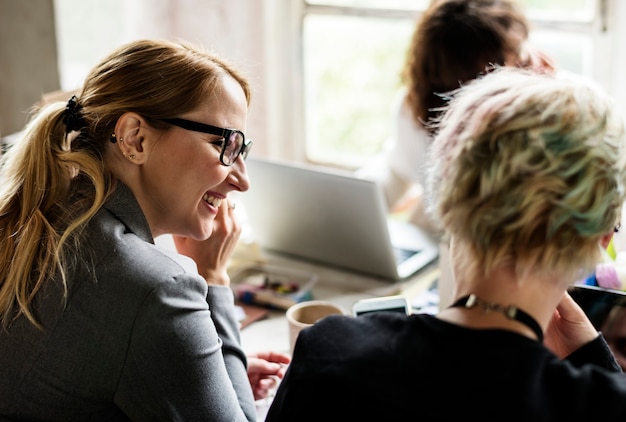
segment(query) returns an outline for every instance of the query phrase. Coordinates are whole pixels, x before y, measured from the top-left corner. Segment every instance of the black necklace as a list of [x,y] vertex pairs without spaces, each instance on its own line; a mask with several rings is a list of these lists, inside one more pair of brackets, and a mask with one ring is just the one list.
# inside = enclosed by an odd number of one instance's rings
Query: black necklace
[[533,331],[537,337],[539,342],[543,342],[543,332],[540,326],[534,318],[525,312],[512,305],[506,306],[496,303],[487,302],[479,298],[474,294],[462,297],[452,304],[450,307],[459,307],[472,308],[477,306],[481,308],[483,312],[494,311],[501,312],[508,318],[519,322],[525,325]]

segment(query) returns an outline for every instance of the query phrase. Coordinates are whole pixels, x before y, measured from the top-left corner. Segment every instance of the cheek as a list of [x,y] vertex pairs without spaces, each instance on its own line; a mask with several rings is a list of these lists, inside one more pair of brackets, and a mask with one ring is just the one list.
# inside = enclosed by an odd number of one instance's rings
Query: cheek
[[175,163],[171,176],[174,179],[186,179],[185,183],[202,185],[206,191],[207,185],[215,185],[221,182],[226,178],[228,168],[220,164],[219,153],[212,147],[201,144],[196,145],[192,148],[187,148],[183,151],[180,150],[165,159]]
[[159,166],[165,171],[168,169],[175,169],[179,171],[186,169],[196,168],[202,161],[207,159],[211,156],[211,152],[207,146],[196,140],[192,140],[169,138],[158,144],[153,151],[154,155],[155,166],[158,170]]
[[156,183],[174,187],[180,190],[205,191],[225,180],[228,173],[228,168],[222,165],[219,160],[219,152],[215,147],[198,139],[177,138],[164,138],[155,148],[151,157],[150,167],[151,179]]

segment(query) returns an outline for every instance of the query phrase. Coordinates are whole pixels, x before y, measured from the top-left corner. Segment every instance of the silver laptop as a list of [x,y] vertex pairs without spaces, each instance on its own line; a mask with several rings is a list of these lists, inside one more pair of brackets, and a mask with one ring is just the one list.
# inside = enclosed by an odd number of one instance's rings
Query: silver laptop
[[398,280],[408,277],[438,258],[438,246],[428,235],[412,225],[388,218],[382,190],[374,181],[357,178],[352,173],[301,164],[281,162],[251,156],[246,162],[251,184],[250,190],[237,199],[243,203],[253,237],[260,246],[269,250],[390,280]]

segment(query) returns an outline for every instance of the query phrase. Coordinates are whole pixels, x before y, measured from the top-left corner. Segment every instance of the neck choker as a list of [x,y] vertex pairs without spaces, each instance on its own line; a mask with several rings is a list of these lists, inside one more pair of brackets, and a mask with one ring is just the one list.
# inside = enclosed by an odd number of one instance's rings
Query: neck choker
[[496,303],[487,302],[479,298],[474,294],[462,297],[452,304],[450,307],[462,307],[469,308],[480,307],[484,312],[495,311],[503,313],[508,318],[519,322],[525,325],[533,331],[537,337],[539,342],[543,342],[543,332],[540,326],[534,318],[525,312],[512,305],[506,306]]

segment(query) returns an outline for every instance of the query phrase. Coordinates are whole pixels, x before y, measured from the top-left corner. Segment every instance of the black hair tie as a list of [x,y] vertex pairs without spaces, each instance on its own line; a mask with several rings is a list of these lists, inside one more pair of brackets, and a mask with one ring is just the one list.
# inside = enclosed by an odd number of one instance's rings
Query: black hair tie
[[66,126],[66,134],[84,127],[85,122],[81,115],[81,111],[82,107],[78,103],[77,97],[74,94],[68,101],[64,113],[63,121]]

